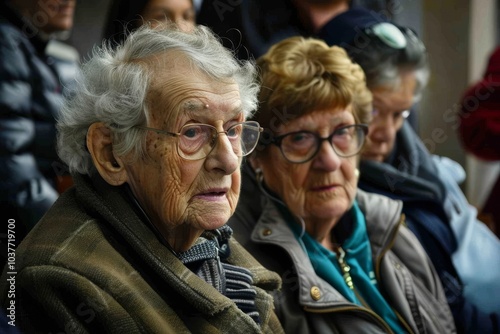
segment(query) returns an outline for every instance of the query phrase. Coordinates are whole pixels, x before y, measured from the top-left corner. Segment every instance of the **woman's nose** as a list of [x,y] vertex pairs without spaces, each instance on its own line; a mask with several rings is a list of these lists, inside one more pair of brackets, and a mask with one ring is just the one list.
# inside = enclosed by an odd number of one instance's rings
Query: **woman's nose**
[[396,125],[391,117],[376,117],[370,125],[369,136],[372,141],[381,142],[391,141],[395,136],[396,132]]
[[215,145],[213,149],[207,157],[205,163],[207,169],[212,170],[216,169],[224,172],[224,174],[229,175],[238,169],[239,169],[241,161],[241,157],[238,157],[234,151],[233,146],[225,133],[221,131],[215,140]]
[[184,19],[184,17],[180,16],[173,18],[172,21],[178,26],[181,31],[187,32],[191,32],[194,28],[194,27],[193,23]]
[[325,140],[321,145],[319,151],[313,161],[313,167],[316,168],[322,169],[326,171],[333,171],[339,168],[341,163],[341,159],[334,149],[331,143]]

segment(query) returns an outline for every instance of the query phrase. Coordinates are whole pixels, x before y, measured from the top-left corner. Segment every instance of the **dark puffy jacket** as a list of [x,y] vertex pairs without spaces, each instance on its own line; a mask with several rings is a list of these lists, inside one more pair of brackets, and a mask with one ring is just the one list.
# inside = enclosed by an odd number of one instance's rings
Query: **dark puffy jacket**
[[[451,175],[452,171],[444,166],[442,158],[437,160],[427,151],[417,135],[408,124],[404,124],[397,136],[393,152],[384,163],[362,160],[360,164],[360,173],[359,188],[400,200],[404,203],[403,209],[408,227],[417,237],[431,259],[441,280],[450,307],[454,317],[458,333],[500,333],[500,321],[498,308],[490,307],[495,311],[489,311],[490,305],[499,303],[494,294],[500,286],[497,275],[492,275],[493,279],[482,272],[492,272],[492,268],[498,268],[499,260],[498,256],[499,242],[483,223],[476,220],[475,212],[464,199],[460,199],[455,192],[461,191],[456,182],[453,184],[444,177],[444,173]],[[480,301],[474,300],[480,293],[484,293]],[[471,271],[478,274],[469,275]],[[473,255],[478,253],[480,258]]]
[[64,67],[76,70],[76,63],[48,56],[46,52],[47,42],[42,40],[36,33],[36,29],[29,28],[28,24],[2,2],[0,6],[0,199],[3,217],[16,220],[16,234],[19,239],[32,228],[58,197],[54,184],[56,177],[64,174],[66,169],[57,156],[55,143],[56,139],[55,120],[62,101],[63,88],[68,85],[60,81],[60,76],[57,69]]

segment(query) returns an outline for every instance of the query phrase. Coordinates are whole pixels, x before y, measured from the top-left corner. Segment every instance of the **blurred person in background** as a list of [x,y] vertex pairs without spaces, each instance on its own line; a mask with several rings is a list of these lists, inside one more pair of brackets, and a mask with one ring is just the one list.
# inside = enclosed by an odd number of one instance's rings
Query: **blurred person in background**
[[[500,163],[500,47],[497,47],[490,55],[486,70],[482,79],[467,89],[462,96],[459,120],[458,134],[463,146],[467,151],[481,160]],[[490,228],[500,237],[500,176],[499,167],[491,171],[493,174],[496,170],[496,177],[492,177],[494,181],[490,188],[483,206],[479,208],[481,216],[488,220]]]
[[482,222],[477,220],[477,210],[468,203],[459,186],[466,174],[459,164],[445,157],[440,157],[430,154],[418,136],[405,120],[413,105],[420,97],[426,85],[429,74],[427,53],[424,45],[411,29],[394,25],[376,13],[361,9],[352,9],[332,19],[318,35],[330,45],[337,45],[345,48],[353,60],[360,65],[366,74],[367,84],[373,95],[373,111],[366,145],[361,157],[359,187],[366,191],[378,193],[404,202],[403,210],[408,227],[414,232],[424,247],[438,272],[456,323],[457,330],[462,333],[498,333],[500,326],[500,241]]
[[[59,159],[56,152],[56,129],[55,125],[66,89],[71,85],[78,66],[76,61],[77,57],[71,47],[53,47],[56,42],[52,39],[59,33],[72,29],[76,1],[72,0],[7,0],[0,2],[0,201],[2,205],[2,217],[16,220],[16,242],[20,241],[45,213],[55,201],[59,195],[71,182],[67,172],[67,168]],[[2,227],[1,236],[5,233],[7,227]]]
[[240,59],[255,59],[261,56],[274,44],[286,38],[293,36],[310,36],[319,31],[321,27],[333,17],[348,9],[351,4],[351,0],[277,0],[273,1],[263,0],[247,0],[237,1],[234,5],[216,0],[203,0],[197,19],[199,24],[206,25],[223,38],[223,42],[227,48],[234,49]]
[[[234,1],[203,0],[197,19],[198,24],[206,25],[222,38],[223,44],[228,48],[235,51],[239,59],[255,59],[261,56],[274,44],[288,37],[295,36],[313,37],[320,31],[322,27],[334,17],[352,8],[366,8],[387,16],[391,16],[391,10],[396,10],[398,6],[390,6],[390,2],[383,0],[249,0]],[[407,120],[416,130],[417,126],[416,113],[412,113]]]
[[113,0],[109,9],[104,30],[104,38],[111,41],[115,44],[120,44],[126,37],[131,32],[146,23],[154,26],[162,22],[169,21],[175,23],[181,29],[187,31],[191,31],[196,24],[195,11],[192,0]]

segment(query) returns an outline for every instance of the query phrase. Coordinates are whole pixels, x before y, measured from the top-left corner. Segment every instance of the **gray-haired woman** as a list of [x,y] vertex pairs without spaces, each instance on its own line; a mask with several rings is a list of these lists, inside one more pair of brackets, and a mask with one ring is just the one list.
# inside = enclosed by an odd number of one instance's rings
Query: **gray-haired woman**
[[[279,287],[279,278],[262,267],[230,237],[232,232],[225,224],[233,212],[239,196],[241,159],[255,148],[261,128],[258,123],[245,121],[256,105],[255,69],[251,63],[239,64],[206,28],[197,28],[191,34],[171,29],[151,29],[144,26],[130,35],[123,45],[114,50],[102,47],[84,67],[77,90],[65,106],[58,124],[60,131],[58,145],[60,156],[70,166],[76,185],[61,197],[17,250],[15,303],[18,323],[25,332],[56,331],[130,333],[134,332],[177,333],[236,333],[283,332],[272,310],[272,297],[264,290]],[[13,303],[7,286],[2,287],[3,306]]]
[[[405,120],[413,106],[419,99],[426,85],[429,74],[428,54],[422,41],[408,28],[395,26],[376,13],[360,9],[351,9],[332,20],[322,29],[321,36],[328,44],[344,46],[352,59],[362,67],[367,77],[367,84],[374,97],[369,133],[360,164],[360,178],[359,187],[364,190],[385,195],[403,201],[407,225],[417,237],[433,262],[444,288],[458,331],[466,333],[500,333],[500,240],[477,217],[477,210],[469,204],[459,185],[465,177],[465,173],[459,164],[447,158],[431,154],[417,134]],[[447,116],[447,110],[443,115],[444,120]]]

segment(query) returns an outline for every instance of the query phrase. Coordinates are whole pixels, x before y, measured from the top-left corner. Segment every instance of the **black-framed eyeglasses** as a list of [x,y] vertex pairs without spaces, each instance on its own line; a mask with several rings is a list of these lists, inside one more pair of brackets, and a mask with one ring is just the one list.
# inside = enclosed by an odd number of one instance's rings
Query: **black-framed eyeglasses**
[[225,134],[232,146],[233,151],[239,158],[250,154],[255,148],[258,142],[260,135],[263,129],[258,122],[252,121],[247,121],[232,125],[224,131],[219,131],[212,125],[196,123],[184,125],[178,133],[142,126],[135,126],[135,128],[152,131],[160,134],[178,138],[177,145],[177,153],[183,158],[187,160],[199,160],[208,156],[212,151],[216,145],[219,134]]
[[325,138],[321,137],[316,133],[308,131],[299,131],[284,134],[273,138],[271,143],[279,147],[286,160],[293,163],[304,163],[314,158],[319,151],[324,140],[328,141],[337,155],[341,157],[350,157],[358,154],[363,146],[364,141],[368,131],[368,126],[365,124],[355,124],[338,128],[329,136]]

